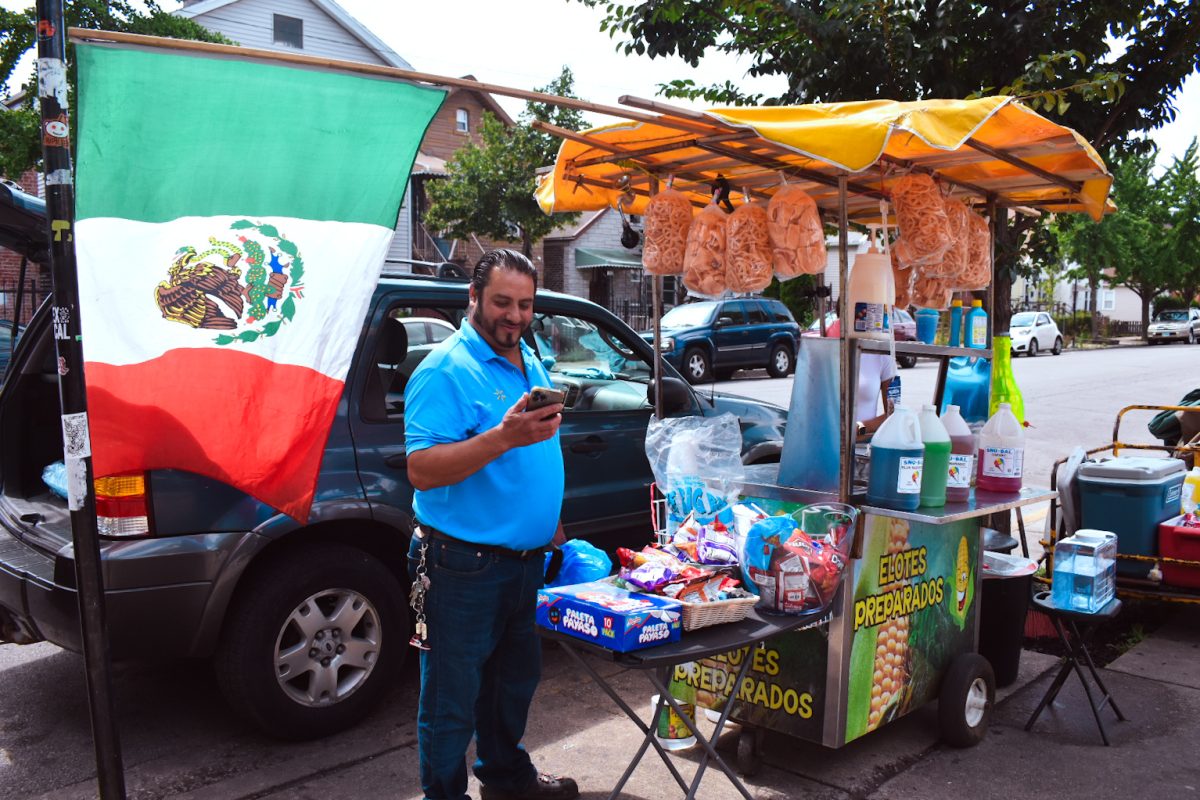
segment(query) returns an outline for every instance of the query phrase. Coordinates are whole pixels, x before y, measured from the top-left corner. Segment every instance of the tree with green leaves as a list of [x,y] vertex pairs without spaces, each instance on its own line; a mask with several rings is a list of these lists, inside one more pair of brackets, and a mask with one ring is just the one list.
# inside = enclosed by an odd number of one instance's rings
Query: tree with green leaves
[[1200,227],[1200,208],[1196,202],[1196,154],[1194,144],[1183,157],[1177,157],[1163,175],[1155,176],[1155,151],[1129,154],[1114,161],[1112,168],[1114,179],[1112,198],[1118,209],[1098,224],[1066,216],[1059,217],[1052,230],[1057,235],[1063,255],[1077,262],[1076,274],[1088,279],[1092,301],[1093,335],[1096,330],[1095,299],[1100,281],[1131,288],[1140,298],[1143,332],[1148,327],[1151,304],[1166,291],[1178,291],[1186,299],[1188,291],[1195,292],[1197,256],[1194,251],[1196,230]]
[[[427,189],[431,204],[424,221],[427,225],[457,239],[480,235],[496,240],[520,240],[525,255],[531,257],[534,244],[560,226],[574,221],[579,215],[544,215],[534,198],[537,169],[554,163],[558,148],[558,139],[531,126],[535,120],[572,130],[582,130],[586,125],[580,111],[530,101],[514,126],[508,126],[490,114],[484,114],[480,131],[481,144],[469,143],[457,151],[447,163],[448,178],[430,182]],[[536,91],[573,98],[573,74],[565,66],[556,80]]]
[[[67,26],[229,44],[233,42],[193,21],[163,11],[154,0],[143,1],[144,10],[125,0],[74,0],[65,4],[65,18]],[[24,99],[17,108],[0,113],[0,173],[14,178],[40,163],[41,153],[39,112],[36,107],[36,74],[19,90]],[[37,11],[31,1],[29,8],[15,11],[0,8],[0,81],[7,85],[22,58],[36,46]],[[73,108],[76,79],[72,44],[67,44],[69,92]],[[75,120],[72,115],[72,143]]]
[[[578,0],[605,13],[601,28],[616,40],[618,51],[654,57],[677,55],[695,67],[711,51],[741,56],[749,62],[748,76],[781,76],[786,88],[776,96],[749,93],[733,81],[704,87],[685,77],[659,87],[665,96],[698,99],[721,104],[790,104],[891,98],[901,100],[1007,93],[1019,96],[1027,103],[1076,130],[1100,149],[1137,147],[1132,135],[1161,126],[1176,117],[1172,98],[1200,62],[1200,3],[1178,0],[1134,4],[1123,0],[1003,0],[996,2],[921,0],[823,0],[819,2],[740,0]],[[997,248],[995,327],[1001,331],[1008,327],[1010,287],[1028,231],[1039,224],[1035,218],[1020,215],[1011,221],[1003,209]]]

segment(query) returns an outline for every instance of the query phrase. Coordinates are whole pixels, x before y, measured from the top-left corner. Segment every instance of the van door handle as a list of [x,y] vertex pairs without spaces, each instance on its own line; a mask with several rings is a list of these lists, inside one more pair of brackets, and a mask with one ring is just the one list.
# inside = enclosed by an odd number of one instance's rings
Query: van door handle
[[592,435],[585,438],[583,441],[572,444],[569,449],[574,453],[581,454],[592,454],[601,452],[608,449],[608,445],[604,440],[597,436]]
[[407,464],[407,457],[406,453],[396,453],[385,458],[384,462],[388,467],[397,468],[406,468]]

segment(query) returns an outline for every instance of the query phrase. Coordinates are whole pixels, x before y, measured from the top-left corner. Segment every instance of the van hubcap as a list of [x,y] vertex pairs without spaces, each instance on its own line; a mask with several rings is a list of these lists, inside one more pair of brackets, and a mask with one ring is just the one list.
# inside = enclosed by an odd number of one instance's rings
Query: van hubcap
[[378,662],[382,635],[378,612],[366,597],[352,590],[332,589],[313,594],[297,605],[283,625],[277,638],[275,661],[277,679],[281,688],[293,701],[305,706],[328,706],[343,700],[363,685]]

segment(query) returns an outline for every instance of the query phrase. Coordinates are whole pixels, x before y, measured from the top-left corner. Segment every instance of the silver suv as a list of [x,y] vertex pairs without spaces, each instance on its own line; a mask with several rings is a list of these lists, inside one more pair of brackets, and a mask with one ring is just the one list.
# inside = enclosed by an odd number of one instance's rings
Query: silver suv
[[1200,309],[1199,308],[1181,309],[1164,310],[1157,313],[1148,328],[1147,333],[1148,342],[1152,345],[1163,342],[1178,341],[1183,341],[1189,344],[1195,344],[1200,338]]

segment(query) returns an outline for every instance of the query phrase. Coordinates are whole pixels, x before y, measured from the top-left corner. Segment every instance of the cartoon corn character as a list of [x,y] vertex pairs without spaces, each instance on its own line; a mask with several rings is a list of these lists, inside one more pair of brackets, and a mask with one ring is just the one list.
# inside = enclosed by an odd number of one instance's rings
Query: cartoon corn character
[[964,611],[966,602],[969,577],[969,563],[968,548],[966,538],[961,537],[957,551],[955,578],[957,609],[960,614]]
[[[908,617],[901,617],[881,624],[877,633],[872,685],[867,730],[874,730],[885,720],[891,707],[900,703],[907,685],[910,626]],[[886,555],[890,556],[903,552],[908,546],[909,526],[907,520],[889,519]],[[908,581],[899,581],[880,587],[880,593],[886,593],[903,587]]]

